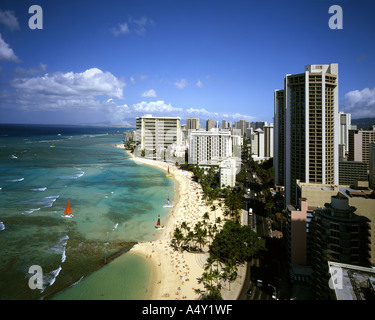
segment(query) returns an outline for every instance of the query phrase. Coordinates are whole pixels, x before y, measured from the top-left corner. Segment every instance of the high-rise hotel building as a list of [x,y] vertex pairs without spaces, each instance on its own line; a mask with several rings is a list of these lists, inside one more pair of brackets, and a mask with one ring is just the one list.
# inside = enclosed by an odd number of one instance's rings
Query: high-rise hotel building
[[189,138],[189,151],[188,156],[189,160],[189,164],[198,164],[202,165],[217,164],[221,161],[233,156],[232,140],[232,136],[230,131],[220,131],[217,129],[212,129],[209,131],[203,131],[197,130],[195,131],[191,131]]
[[200,125],[199,118],[187,118],[186,121],[186,129],[191,130],[189,129],[194,130],[201,128],[200,127]]
[[296,184],[297,178],[300,182],[323,184],[338,184],[338,144],[339,130],[338,107],[338,63],[306,65],[304,73],[284,76],[284,90],[277,90],[274,94],[275,107],[274,112],[274,149],[275,183],[285,186],[285,204],[298,205],[298,198]]
[[162,149],[165,149],[175,142],[178,146],[181,142],[180,117],[154,117],[151,115],[143,115],[145,116],[136,118],[136,141],[139,143],[141,151],[142,150],[154,152],[158,152]]

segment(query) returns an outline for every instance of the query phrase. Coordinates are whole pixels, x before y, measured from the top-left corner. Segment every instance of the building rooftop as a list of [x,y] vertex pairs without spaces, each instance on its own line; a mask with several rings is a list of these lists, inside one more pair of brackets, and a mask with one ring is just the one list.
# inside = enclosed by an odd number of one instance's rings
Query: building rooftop
[[367,194],[361,190],[352,189],[350,188],[341,187],[340,186],[339,191],[342,195],[344,195],[349,198],[358,197],[364,198],[368,198]]
[[329,272],[331,275],[330,287],[333,291],[337,300],[375,300],[375,269],[371,268],[345,264],[328,261]]
[[176,117],[162,116],[152,116],[152,114],[145,114],[144,116],[136,117],[139,118],[150,118],[157,119],[155,118],[162,119],[176,119],[180,120],[181,119],[180,117]]

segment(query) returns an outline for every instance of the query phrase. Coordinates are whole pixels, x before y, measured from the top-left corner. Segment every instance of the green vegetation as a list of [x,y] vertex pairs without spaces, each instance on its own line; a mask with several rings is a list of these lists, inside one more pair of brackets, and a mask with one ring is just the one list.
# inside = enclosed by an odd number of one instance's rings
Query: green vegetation
[[237,222],[229,220],[224,225],[220,232],[218,232],[209,247],[210,257],[208,258],[204,268],[205,270],[200,278],[198,278],[198,282],[203,284],[206,291],[197,289],[196,292],[201,295],[201,299],[206,300],[223,300],[220,291],[222,288],[222,281],[228,281],[230,290],[230,283],[237,279],[239,265],[250,260],[253,257],[260,252],[266,250],[265,245],[265,241],[261,238],[248,226],[242,226]]
[[131,151],[129,152],[133,153],[136,146],[134,142],[126,141],[124,141],[124,147],[125,149]]
[[231,221],[227,221],[224,225],[221,231],[217,234],[210,247],[210,255],[216,260],[226,264],[235,262],[236,263],[243,263],[250,260],[251,258],[261,250],[265,250],[265,244],[263,239],[259,238],[257,234],[248,226],[242,226],[237,222]]
[[[202,252],[205,245],[210,255],[205,266],[205,271],[199,279],[199,283],[203,283],[205,290],[196,290],[204,300],[222,300],[221,291],[223,281],[227,281],[229,284],[237,279],[239,265],[248,261],[261,252],[266,250],[265,241],[248,226],[242,226],[239,221],[244,198],[245,188],[247,184],[247,168],[252,168],[258,177],[263,181],[262,185],[255,183],[253,190],[260,191],[273,181],[273,163],[272,159],[259,164],[254,161],[246,152],[247,148],[243,148],[242,159],[245,166],[237,175],[236,179],[237,183],[236,187],[228,187],[220,188],[218,169],[211,166],[209,169],[201,168],[197,165],[181,165],[181,168],[192,172],[194,180],[200,183],[203,192],[202,199],[208,203],[215,216],[214,223],[209,223],[209,212],[205,213],[200,221],[192,229],[184,222],[174,230],[173,242],[176,249],[192,252]],[[226,221],[216,218],[216,211],[219,206],[222,210]],[[274,206],[273,202],[268,202],[269,209]],[[215,200],[220,202],[214,205]]]
[[[260,251],[265,250],[265,245],[263,240],[248,226],[241,226],[239,220],[243,202],[244,189],[240,187],[230,187],[220,188],[215,168],[205,169],[190,165],[184,168],[194,173],[194,178],[201,184],[203,192],[203,198],[210,206],[211,211],[214,215],[214,222],[209,222],[209,213],[207,212],[202,216],[202,220],[197,222],[192,229],[185,221],[175,229],[172,240],[176,250],[186,250],[190,252],[203,252],[205,245],[210,255],[205,266],[205,270],[201,277],[198,279],[199,283],[203,283],[205,291],[197,289],[196,292],[201,295],[201,299],[208,300],[222,300],[220,289],[221,291],[223,281],[228,281],[230,289],[230,283],[236,280],[239,265],[249,260]],[[220,207],[224,213],[225,221],[216,216],[216,210]],[[214,200],[219,200],[219,202],[214,204]]]

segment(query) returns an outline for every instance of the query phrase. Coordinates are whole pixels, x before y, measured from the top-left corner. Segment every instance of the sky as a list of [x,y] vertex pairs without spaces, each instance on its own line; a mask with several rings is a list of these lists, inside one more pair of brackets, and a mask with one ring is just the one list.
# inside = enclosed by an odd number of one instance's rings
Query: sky
[[[375,2],[358,0],[255,1],[249,0],[105,0],[53,0],[2,0],[0,4],[0,123],[61,124],[97,124],[130,125],[135,123],[135,118],[147,114],[158,116],[180,116],[182,124],[189,117],[219,121],[223,119],[233,122],[240,120],[273,122],[274,90],[282,89],[285,75],[303,73],[305,65],[339,63],[339,110],[351,114],[353,118],[375,117]],[[342,29],[330,29],[329,21],[337,12],[328,13],[331,5],[339,5],[342,9]],[[34,4],[43,9],[40,14],[29,8]],[[42,29],[34,28],[37,23]]]

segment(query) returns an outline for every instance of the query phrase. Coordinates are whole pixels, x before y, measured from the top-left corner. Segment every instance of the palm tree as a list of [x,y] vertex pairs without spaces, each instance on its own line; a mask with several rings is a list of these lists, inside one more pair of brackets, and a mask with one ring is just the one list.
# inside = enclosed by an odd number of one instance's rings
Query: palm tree
[[202,249],[202,244],[203,246],[206,242],[205,237],[206,239],[207,231],[207,230],[202,228],[202,224],[203,223],[199,222],[194,226],[195,236],[196,242],[200,244],[201,251]]
[[211,219],[209,218],[209,214],[210,213],[206,212],[205,213],[202,217],[204,221],[207,220]]
[[225,210],[224,210],[223,214],[225,218],[225,219],[230,215],[230,211],[227,209]]
[[209,282],[209,286],[212,286],[212,282],[213,278],[211,272],[207,272],[207,271],[203,273],[202,276],[202,280],[203,282],[208,284]]
[[202,246],[206,244],[206,239],[205,241],[206,234],[206,230],[204,229],[203,228],[202,232],[201,232],[196,235],[196,240],[198,244],[199,242],[200,246],[201,252],[202,250]]
[[177,245],[177,247],[179,247],[181,242],[184,238],[184,236],[180,228],[177,227],[174,232],[174,235],[173,240],[176,241]]
[[219,217],[217,217],[215,221],[216,224],[220,224],[221,222],[221,218]]
[[212,276],[210,272],[205,271],[200,278],[197,278],[198,282],[199,283],[203,283],[203,284],[205,288],[208,292],[208,294],[213,291],[212,280],[213,280]]
[[206,263],[204,267],[204,270],[210,270],[210,272],[212,271],[212,267],[214,262],[216,261],[214,260],[211,256],[207,258]]
[[190,242],[195,239],[195,236],[193,231],[189,231],[186,237],[187,242],[188,242],[190,248]]
[[221,277],[221,273],[218,268],[216,268],[212,271],[212,275],[211,273],[213,280],[214,278],[216,282],[216,286],[218,290],[219,288],[219,280]]
[[230,285],[230,283],[235,281],[237,277],[237,266],[233,260],[231,259],[226,262],[224,271],[226,280],[230,281],[229,282],[229,290],[231,290]]
[[211,211],[214,211],[215,217],[215,221],[216,219],[216,209],[217,209],[215,205],[212,205],[211,207]]
[[213,226],[214,225],[209,225],[208,228],[208,235],[211,240],[211,243],[215,234],[215,232]]
[[187,232],[189,232],[190,228],[187,223],[188,222],[184,221],[182,222],[180,227],[182,228],[180,229],[183,229]]

